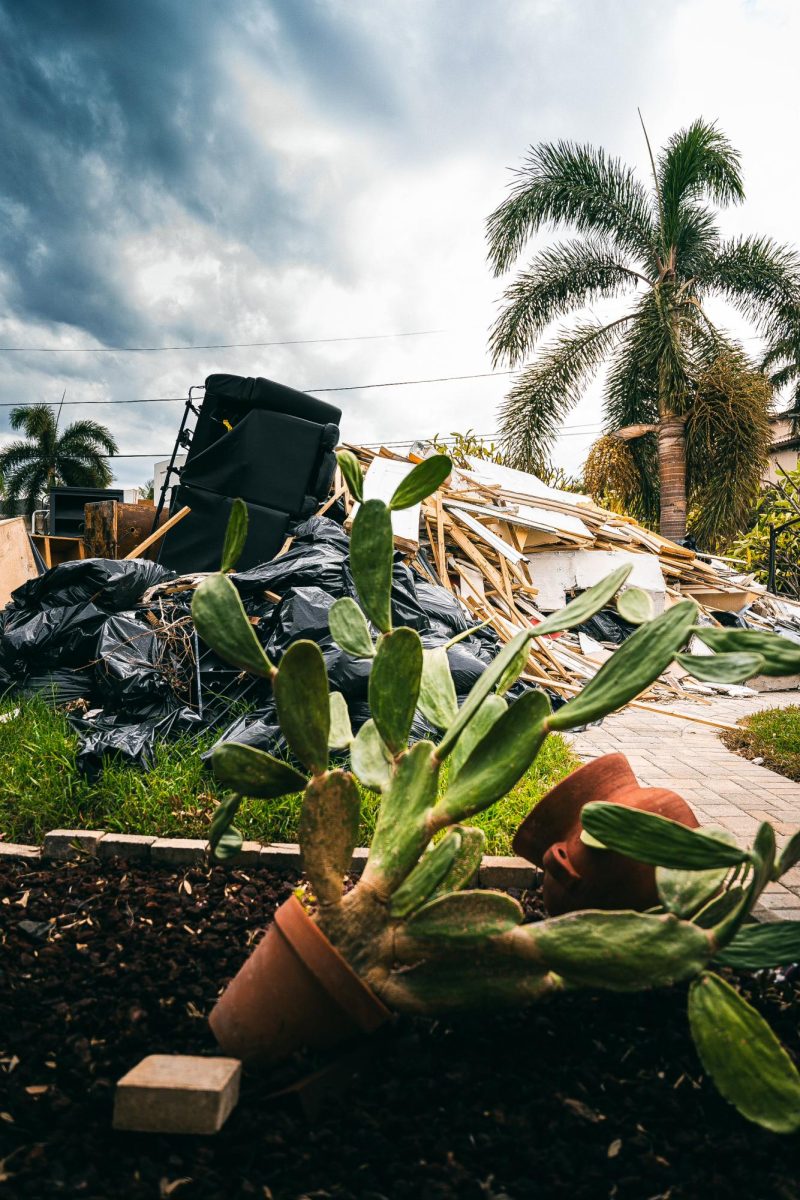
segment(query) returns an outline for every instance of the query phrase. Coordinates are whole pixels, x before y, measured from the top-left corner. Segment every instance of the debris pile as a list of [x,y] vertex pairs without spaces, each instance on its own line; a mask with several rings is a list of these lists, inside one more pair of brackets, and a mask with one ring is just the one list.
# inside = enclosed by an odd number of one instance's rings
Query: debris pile
[[[656,614],[682,596],[699,603],[702,623],[772,629],[800,642],[800,605],[771,594],[737,569],[735,561],[703,555],[662,538],[627,517],[600,508],[588,497],[549,487],[533,476],[486,461],[470,459],[423,505],[393,513],[395,546],[393,622],[418,629],[426,646],[445,645],[460,700],[505,642],[626,561],[633,566],[628,583],[649,592]],[[109,752],[147,766],[159,737],[208,730],[276,752],[283,748],[268,683],[232,669],[198,640],[191,617],[191,599],[200,575],[180,575],[147,560],[87,559],[64,563],[18,587],[0,616],[0,694],[40,694],[67,708],[83,739],[80,760],[86,771],[97,771]],[[274,559],[231,576],[261,643],[275,663],[295,639],[309,637],[321,645],[333,689],[343,693],[355,729],[368,717],[367,692],[371,661],[352,659],[329,638],[327,612],[336,598],[356,595],[348,564],[348,535],[356,507],[337,468],[331,492],[315,515],[295,526]],[[556,706],[580,689],[635,628],[609,607],[578,629],[535,641],[519,687],[544,688]],[[771,681],[753,679],[748,687],[699,682],[674,663],[642,699],[647,703],[692,698],[701,706],[709,693],[748,695]],[[364,496],[387,499],[419,458],[352,446],[365,471]],[[436,736],[419,713],[412,735]],[[689,650],[698,654],[711,652],[695,638]],[[800,680],[783,680],[780,686],[800,686]]]
[[[666,539],[638,524],[634,519],[599,507],[590,497],[551,487],[532,475],[485,460],[467,458],[464,466],[455,469],[448,483],[418,509],[397,513],[396,544],[404,549],[414,569],[424,578],[434,578],[458,598],[475,621],[486,621],[503,642],[564,605],[569,597],[596,582],[625,561],[633,567],[628,583],[650,593],[656,614],[678,599],[690,597],[699,604],[702,623],[770,629],[800,641],[800,605],[771,594],[751,576],[740,572],[734,560],[702,554]],[[634,628],[609,608],[576,633],[556,634],[533,644],[526,678],[566,697],[582,686]],[[364,497],[388,498],[399,479],[419,458],[351,446],[366,473]],[[755,687],[700,683],[675,663],[646,695],[660,701],[721,692],[734,695],[750,695],[768,681],[751,681]],[[338,472],[334,484],[334,500],[343,502],[349,518],[354,507]],[[691,652],[708,653],[696,638]]]

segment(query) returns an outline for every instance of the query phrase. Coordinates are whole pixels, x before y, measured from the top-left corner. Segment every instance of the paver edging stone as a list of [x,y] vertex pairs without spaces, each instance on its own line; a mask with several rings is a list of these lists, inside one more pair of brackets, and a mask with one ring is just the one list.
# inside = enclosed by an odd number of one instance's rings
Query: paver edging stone
[[[0,843],[0,861],[13,859],[65,861],[93,855],[105,860],[116,856],[125,858],[128,854],[137,861],[176,866],[194,865],[205,860],[210,846],[205,839],[169,838],[79,830],[57,830],[46,833],[43,847]],[[485,855],[479,870],[479,881],[482,886],[525,889],[534,885],[539,872],[529,863],[520,857]],[[300,870],[303,866],[298,843],[265,843],[245,842],[239,855],[230,861],[232,865],[243,866],[263,865],[268,867]],[[352,874],[361,874],[369,853],[368,846],[354,849],[350,870]]]
[[[188,866],[202,863],[208,855],[208,842],[202,839],[174,838],[154,838],[144,835],[106,834],[102,831],[58,830],[46,834],[43,847],[0,842],[0,862],[18,860],[29,862],[73,860],[88,856],[107,860],[115,856],[125,858],[124,847],[134,848],[136,861],[168,866]],[[527,889],[535,885],[539,872],[529,863],[520,857],[485,855],[478,873],[478,882],[485,887]],[[295,843],[272,843],[244,842],[240,856],[230,861],[232,865],[241,866],[263,865],[277,869],[302,870],[302,860],[299,845]],[[775,896],[773,900],[758,904],[752,914],[760,921],[781,920],[784,914],[775,911],[783,897]],[[350,874],[361,874],[369,852],[366,846],[354,850]],[[108,848],[104,851],[103,842],[108,837]],[[793,909],[789,915],[798,916]]]

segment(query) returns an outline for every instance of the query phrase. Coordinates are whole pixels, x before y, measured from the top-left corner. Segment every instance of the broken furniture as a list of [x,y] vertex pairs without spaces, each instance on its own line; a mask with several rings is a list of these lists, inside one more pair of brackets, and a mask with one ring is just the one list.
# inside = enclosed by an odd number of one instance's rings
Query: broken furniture
[[157,556],[161,563],[180,572],[210,570],[216,568],[233,499],[241,498],[248,506],[248,536],[239,565],[244,569],[270,560],[282,546],[291,523],[313,515],[328,494],[335,467],[334,449],[339,437],[340,410],[313,397],[265,379],[216,374],[207,377],[205,394],[171,509],[173,514],[187,505],[192,513],[164,538]]

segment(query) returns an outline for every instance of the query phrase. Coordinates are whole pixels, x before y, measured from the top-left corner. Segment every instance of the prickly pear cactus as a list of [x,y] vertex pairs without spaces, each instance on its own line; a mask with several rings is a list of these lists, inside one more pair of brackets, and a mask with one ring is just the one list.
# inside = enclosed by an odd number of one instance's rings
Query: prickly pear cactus
[[[611,804],[591,803],[583,809],[584,836],[593,844],[656,866],[660,908],[646,913],[585,911],[526,925],[520,905],[504,893],[473,889],[484,846],[484,834],[464,823],[503,797],[529,768],[550,731],[565,731],[615,711],[644,691],[680,653],[694,631],[698,608],[692,600],[679,601],[653,620],[645,597],[628,588],[622,608],[639,627],[575,697],[553,714],[545,694],[531,690],[509,704],[504,695],[525,669],[533,639],[582,624],[618,594],[631,569],[626,565],[502,649],[459,708],[444,649],[424,649],[416,630],[393,626],[390,598],[393,544],[391,512],[417,503],[437,488],[452,470],[449,458],[436,455],[413,468],[388,503],[363,499],[361,473],[354,456],[343,452],[339,464],[359,507],[353,523],[350,560],[360,604],[345,597],[330,609],[330,633],[345,652],[372,661],[369,685],[370,718],[354,736],[342,696],[330,692],[322,653],[313,641],[295,641],[277,667],[264,655],[228,574],[246,533],[244,505],[235,504],[220,573],[204,580],[195,594],[192,613],[200,637],[235,666],[271,680],[282,731],[301,770],[252,747],[227,743],[214,752],[214,771],[231,792],[215,812],[209,837],[218,858],[233,858],[242,844],[233,822],[244,797],[276,798],[304,789],[299,839],[320,928],[383,1001],[399,1010],[424,1012],[532,1001],[544,995],[583,987],[629,991],[689,981],[689,1022],[704,1068],[742,1115],[780,1133],[800,1129],[800,1074],[759,1014],[712,967],[758,969],[800,960],[800,921],[758,926],[747,921],[764,887],[800,860],[800,832],[777,856],[773,830],[763,823],[751,848],[741,849],[725,833],[687,828],[664,818]],[[739,681],[754,674],[796,672],[799,649],[781,638],[749,631],[696,629],[715,654],[679,661],[699,677]],[[359,795],[356,781],[382,796],[378,819],[363,876],[346,895],[343,886],[358,833]],[[416,707],[441,734],[438,741],[407,742]],[[351,770],[331,769],[329,750],[349,750]],[[448,759],[447,786],[442,785],[442,766]]]

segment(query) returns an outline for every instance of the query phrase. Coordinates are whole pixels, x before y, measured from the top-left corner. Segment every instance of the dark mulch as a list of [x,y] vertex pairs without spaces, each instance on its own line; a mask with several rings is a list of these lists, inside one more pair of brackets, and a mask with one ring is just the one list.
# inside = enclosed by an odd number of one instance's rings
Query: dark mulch
[[[276,1086],[307,1064],[295,1064],[269,1079],[245,1079],[240,1105],[218,1137],[209,1139],[113,1133],[110,1124],[114,1082],[148,1052],[215,1052],[204,1018],[220,988],[295,883],[263,871],[156,871],[90,863],[37,870],[21,865],[4,868],[0,883],[0,1194],[30,1199],[59,1197],[158,1199],[348,1197],[394,1200],[576,1198],[794,1200],[800,1195],[800,1143],[750,1126],[719,1098],[702,1076],[687,1031],[683,990],[631,996],[579,994],[518,1013],[442,1021],[400,1020],[375,1049],[369,1078],[331,1098],[324,1114],[311,1124],[293,1106],[269,1099]],[[746,985],[785,1042],[798,1055],[800,997],[789,983]]]

